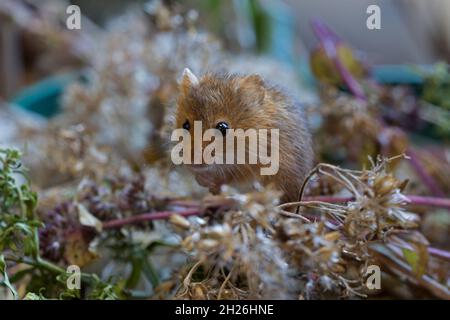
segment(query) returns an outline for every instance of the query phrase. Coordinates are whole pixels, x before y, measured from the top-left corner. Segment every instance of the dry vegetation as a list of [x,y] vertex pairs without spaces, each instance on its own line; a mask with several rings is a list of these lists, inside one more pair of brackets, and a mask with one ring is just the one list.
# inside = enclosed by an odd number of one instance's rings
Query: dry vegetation
[[[12,199],[10,205],[2,208],[0,223],[1,260],[0,271],[5,270],[19,297],[36,298],[74,297],[89,298],[224,299],[406,298],[449,298],[450,264],[450,218],[449,179],[445,178],[449,167],[449,152],[416,148],[410,141],[403,122],[411,122],[404,114],[403,101],[413,95],[405,88],[368,87],[367,98],[360,100],[325,83],[320,89],[320,101],[306,107],[313,131],[317,165],[305,182],[298,203],[279,203],[280,192],[255,186],[255,192],[244,194],[226,187],[220,195],[212,196],[196,184],[192,176],[173,166],[167,156],[170,125],[179,73],[186,65],[200,72],[214,68],[260,73],[291,89],[294,95],[301,96],[295,76],[271,60],[230,54],[210,34],[197,30],[191,14],[161,6],[132,12],[113,21],[106,30],[95,30],[87,41],[92,45],[77,57],[85,63],[88,82],[71,84],[64,93],[62,113],[37,127],[18,121],[19,129],[9,143],[24,148],[23,161],[39,200],[26,208],[33,196],[25,181],[21,189],[30,192],[28,201],[16,195],[16,188],[6,182],[20,162],[18,155],[1,153],[0,200]],[[83,291],[67,290],[64,285],[65,268],[73,263],[83,269]],[[382,272],[381,290],[370,290],[366,287],[367,267],[378,264]],[[56,42],[77,41],[57,32],[51,35]],[[18,223],[28,225],[25,231],[16,228]]]

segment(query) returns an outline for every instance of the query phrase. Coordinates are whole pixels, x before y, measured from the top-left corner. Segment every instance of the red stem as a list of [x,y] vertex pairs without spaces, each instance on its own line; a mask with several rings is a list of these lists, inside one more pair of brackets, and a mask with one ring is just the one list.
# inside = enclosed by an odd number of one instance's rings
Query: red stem
[[[112,229],[119,228],[126,225],[155,220],[169,219],[172,215],[177,214],[185,217],[192,216],[201,215],[202,213],[198,204],[197,208],[193,208],[179,211],[165,211],[136,215],[131,217],[112,220],[103,223],[103,229]],[[433,197],[415,196],[407,196],[407,197],[411,204],[441,207],[450,209],[450,199],[437,198]],[[351,197],[315,196],[304,197],[304,201],[321,201],[331,203],[336,203],[347,202],[355,199]],[[440,249],[429,247],[428,250],[430,254],[450,261],[450,252]],[[189,201],[189,202],[184,203],[190,207],[196,206],[194,202]],[[179,202],[180,206],[183,202]]]
[[338,54],[337,49],[338,44],[340,41],[338,37],[322,22],[316,19],[311,22],[314,31],[319,39],[324,50],[329,59],[333,61],[339,73],[346,84],[348,88],[353,94],[357,98],[363,101],[367,101],[363,90],[359,84],[345,66],[342,62]]
[[173,200],[169,202],[171,203],[170,204],[174,206],[177,206],[193,208],[198,208],[199,206],[199,205],[198,201],[192,200]]
[[133,216],[126,218],[116,219],[104,222],[103,225],[103,229],[110,229],[119,228],[125,225],[134,224],[147,221],[167,219],[171,216],[177,214],[186,217],[196,215],[200,215],[201,211],[197,208],[195,209],[189,209],[178,211],[164,211],[151,213],[147,213]]
[[428,250],[430,254],[447,260],[450,261],[450,252],[444,250],[431,247],[429,247]]
[[[165,211],[150,213],[146,213],[125,218],[116,219],[104,222],[103,225],[103,229],[110,229],[119,228],[123,226],[147,221],[167,219],[172,215],[177,214],[185,217],[199,215],[203,214],[199,204],[195,207],[195,202],[188,202],[188,206],[192,208],[178,211]],[[450,209],[450,199],[431,197],[410,195],[406,196],[410,203],[410,204],[437,207]],[[309,196],[304,198],[304,201],[321,201],[331,203],[340,203],[354,200],[354,197],[344,197],[322,196]]]
[[414,205],[419,205],[437,207],[443,208],[450,209],[450,199],[446,198],[431,197],[410,195],[406,197],[410,200],[410,203]]

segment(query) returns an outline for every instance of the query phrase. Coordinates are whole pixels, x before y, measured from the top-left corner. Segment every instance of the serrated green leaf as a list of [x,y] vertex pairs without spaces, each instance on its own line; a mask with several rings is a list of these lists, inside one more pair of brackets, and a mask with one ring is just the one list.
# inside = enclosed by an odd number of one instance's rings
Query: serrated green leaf
[[41,295],[36,294],[32,292],[28,292],[30,293],[27,293],[25,297],[22,299],[27,300],[47,300],[46,298]]

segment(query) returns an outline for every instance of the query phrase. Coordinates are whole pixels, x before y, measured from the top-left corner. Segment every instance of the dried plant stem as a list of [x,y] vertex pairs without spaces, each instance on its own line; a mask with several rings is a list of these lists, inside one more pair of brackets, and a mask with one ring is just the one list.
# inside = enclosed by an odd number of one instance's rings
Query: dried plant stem
[[[235,267],[233,266],[232,268],[221,285],[218,293],[217,300],[221,300],[222,296],[222,294],[226,286],[226,285],[230,279],[234,271]],[[223,273],[223,270],[222,271]]]
[[[299,192],[298,198],[298,202],[301,202],[306,186],[310,179],[317,173],[318,169],[318,167],[316,167],[310,171],[307,176],[303,182]],[[299,214],[300,206],[298,206],[295,213],[298,214]]]
[[[343,203],[356,200],[354,197],[344,197],[322,196],[307,196],[309,197],[304,197],[304,201],[284,203],[279,206],[281,208],[285,208],[304,205],[309,205],[313,202],[321,202],[330,204],[335,203]],[[450,198],[431,197],[425,196],[405,195],[411,205],[426,206],[437,207],[441,208],[450,209]]]
[[345,287],[348,292],[356,296],[358,296],[362,298],[367,298],[367,295],[359,292],[352,288],[349,283],[351,281],[346,279],[340,275],[335,275],[341,282]]
[[351,201],[355,199],[352,197],[343,197],[323,196],[308,196],[304,198],[306,202],[307,201],[320,201],[330,203],[341,203]]
[[186,276],[183,281],[183,286],[185,290],[183,293],[178,296],[180,297],[186,295],[189,291],[189,285],[190,287],[192,277],[194,273],[200,266],[204,261],[202,260],[198,260],[190,270]]
[[312,222],[311,221],[310,219],[302,215],[295,213],[296,214],[283,210],[281,210],[281,214],[284,216],[291,218],[300,219],[308,223]]

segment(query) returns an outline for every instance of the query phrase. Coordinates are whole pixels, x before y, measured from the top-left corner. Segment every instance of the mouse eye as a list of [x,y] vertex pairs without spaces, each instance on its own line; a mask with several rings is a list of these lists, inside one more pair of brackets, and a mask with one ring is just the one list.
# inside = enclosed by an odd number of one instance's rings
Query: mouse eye
[[189,131],[190,129],[190,124],[188,120],[187,120],[183,123],[182,127],[184,127],[182,128]]
[[218,124],[217,122],[216,129],[219,129],[217,130],[221,131],[222,135],[225,136],[227,128],[228,129],[229,129],[229,125],[225,122],[219,122]]

